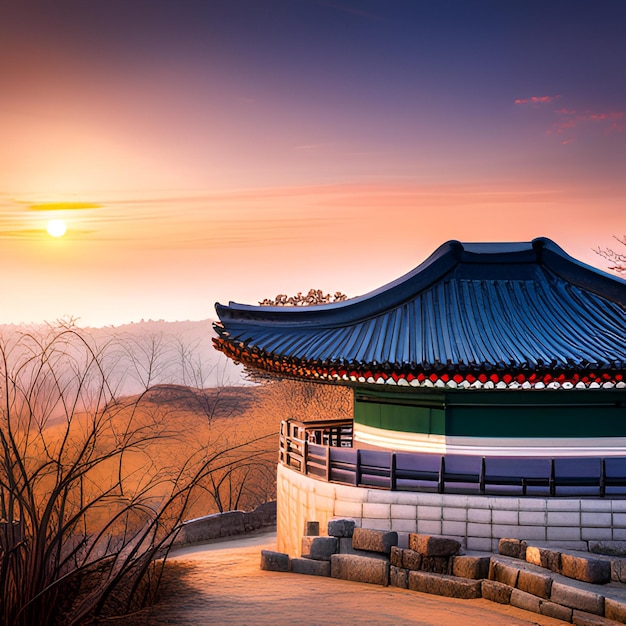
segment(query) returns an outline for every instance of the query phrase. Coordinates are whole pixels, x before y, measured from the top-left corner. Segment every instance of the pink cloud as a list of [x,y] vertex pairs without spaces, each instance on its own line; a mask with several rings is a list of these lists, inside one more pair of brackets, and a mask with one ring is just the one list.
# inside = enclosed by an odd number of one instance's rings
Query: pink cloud
[[532,96],[528,98],[514,100],[515,104],[548,104],[561,97],[559,94],[554,96]]
[[554,112],[560,116],[559,120],[548,133],[551,134],[561,134],[567,130],[584,127],[592,131],[602,131],[606,133],[621,132],[626,132],[626,111],[614,111],[600,112],[588,110],[583,112],[579,112],[572,110],[561,109]]

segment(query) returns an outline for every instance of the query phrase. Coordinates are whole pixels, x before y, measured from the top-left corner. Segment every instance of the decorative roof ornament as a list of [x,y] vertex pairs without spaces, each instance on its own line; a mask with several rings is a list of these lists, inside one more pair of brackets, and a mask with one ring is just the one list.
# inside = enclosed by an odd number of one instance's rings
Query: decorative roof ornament
[[428,259],[406,275],[363,296],[334,303],[304,307],[251,306],[233,303],[215,306],[221,322],[215,324],[215,347],[231,358],[251,368],[282,376],[360,385],[392,385],[413,387],[527,389],[626,388],[626,281],[575,260],[549,239],[539,238],[527,243],[444,243]]

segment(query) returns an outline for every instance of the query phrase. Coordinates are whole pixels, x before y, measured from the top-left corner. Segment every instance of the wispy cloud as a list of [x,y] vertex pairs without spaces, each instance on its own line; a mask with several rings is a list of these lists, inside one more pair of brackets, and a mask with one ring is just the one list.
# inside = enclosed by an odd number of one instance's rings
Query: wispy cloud
[[571,143],[576,139],[574,133],[578,133],[583,129],[589,132],[600,132],[605,134],[626,132],[626,111],[595,111],[591,110],[579,111],[572,109],[561,109],[554,111],[558,118],[554,125],[546,131],[547,134],[562,135],[567,134],[572,135],[561,141],[565,145]]
[[103,208],[99,204],[88,202],[43,202],[45,203],[30,204],[29,209],[35,211],[63,211],[86,210]]
[[552,96],[533,96],[526,98],[515,99],[514,103],[519,105],[526,104],[548,104],[553,102],[561,97],[559,94]]
[[[563,106],[552,111],[554,122],[545,132],[549,135],[556,135],[562,138],[561,144],[565,145],[575,142],[580,132],[605,134],[626,132],[626,110],[600,110],[586,109],[582,110],[571,106]],[[545,105],[553,103],[562,96],[558,94],[553,96],[533,96],[526,98],[515,99],[515,104],[524,105]]]

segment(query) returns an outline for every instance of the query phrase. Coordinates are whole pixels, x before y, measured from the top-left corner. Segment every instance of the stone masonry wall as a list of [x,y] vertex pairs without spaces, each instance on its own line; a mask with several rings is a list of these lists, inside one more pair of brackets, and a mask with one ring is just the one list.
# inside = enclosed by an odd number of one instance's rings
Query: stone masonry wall
[[390,491],[355,487],[323,482],[303,475],[279,464],[277,479],[277,512],[278,550],[294,556],[300,556],[302,538],[307,521],[317,521],[324,529],[331,518],[352,518],[359,527],[398,531],[401,546],[410,533],[449,536],[459,538],[467,550],[486,551],[497,551],[499,539],[505,537],[536,541],[558,542],[563,546],[576,547],[587,541],[626,541],[626,500],[613,499],[553,498],[460,495]]

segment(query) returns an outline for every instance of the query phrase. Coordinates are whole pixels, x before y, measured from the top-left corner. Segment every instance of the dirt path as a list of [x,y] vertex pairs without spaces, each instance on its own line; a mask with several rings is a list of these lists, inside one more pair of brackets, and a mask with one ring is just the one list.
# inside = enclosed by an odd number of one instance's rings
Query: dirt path
[[388,587],[382,587],[328,578],[262,571],[259,566],[261,549],[275,549],[275,533],[183,549],[172,558],[172,566],[182,574],[163,588],[163,600],[147,614],[148,623],[155,626],[173,624],[177,626],[219,624],[258,625],[288,624],[292,625],[371,624],[421,624],[453,626],[516,625],[540,624],[547,626],[563,623],[556,620],[485,600],[461,600],[441,597]]

